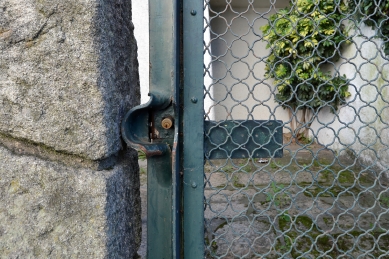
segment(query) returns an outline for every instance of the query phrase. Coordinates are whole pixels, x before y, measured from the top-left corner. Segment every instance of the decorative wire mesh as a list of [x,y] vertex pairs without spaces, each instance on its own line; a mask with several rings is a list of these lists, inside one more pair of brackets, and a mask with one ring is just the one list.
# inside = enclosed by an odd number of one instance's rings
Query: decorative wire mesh
[[[380,1],[302,0],[285,1],[275,0],[204,0],[204,75],[205,121],[214,121],[205,133],[206,141],[211,142],[215,151],[225,151],[226,159],[210,159],[210,154],[206,152],[205,175],[205,258],[389,258],[389,192],[388,188],[389,146],[389,60],[384,47],[389,41],[380,30],[389,24],[388,11],[389,1]],[[258,158],[253,157],[254,151],[245,149],[244,141],[236,144],[235,149],[246,151],[248,157],[242,159],[234,158],[231,150],[225,150],[223,143],[212,142],[211,132],[227,121],[235,121],[237,126],[246,130],[247,142],[253,135],[254,130],[245,126],[247,120],[268,121],[282,120],[283,131],[282,158],[278,158],[263,145],[258,144],[258,148],[268,154]],[[312,24],[312,28],[304,33],[300,31],[295,41],[291,38],[302,23],[302,19]],[[323,20],[342,30],[325,32],[322,26]],[[332,51],[321,53],[320,48],[325,42],[333,46]],[[283,74],[275,73],[282,63],[291,69]],[[229,141],[234,142],[234,128],[226,134]],[[312,95],[302,96],[300,90],[305,86]],[[289,95],[280,97],[283,87],[289,87]],[[274,42],[267,36],[272,29],[276,33]],[[311,70],[305,78],[298,69],[308,70],[311,66]],[[320,71],[324,71],[322,81],[314,79]],[[325,95],[326,87],[332,87],[333,94]],[[333,14],[339,11],[342,15],[341,19],[334,18]],[[311,5],[310,9],[304,13],[302,7]],[[277,27],[282,22],[286,23],[282,30]],[[366,13],[367,8],[373,9],[373,14]],[[321,59],[317,61],[310,59],[316,55]],[[336,77],[340,80],[338,86],[333,81]],[[301,18],[296,18],[291,10],[295,11]],[[285,12],[280,11],[286,7],[290,10]],[[344,3],[348,9],[341,10]],[[382,18],[373,20],[378,14]],[[321,17],[315,21],[315,14]],[[382,11],[384,2],[387,7]]]

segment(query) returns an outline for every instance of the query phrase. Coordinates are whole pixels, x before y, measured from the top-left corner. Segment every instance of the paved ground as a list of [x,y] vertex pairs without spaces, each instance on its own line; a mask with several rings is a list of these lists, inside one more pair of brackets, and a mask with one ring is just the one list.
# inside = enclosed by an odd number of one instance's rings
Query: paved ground
[[[381,173],[368,165],[360,162],[350,153],[337,154],[320,146],[314,145],[304,149],[295,146],[285,149],[283,158],[266,161],[250,160],[211,161],[205,164],[206,180],[205,196],[207,204],[205,212],[205,228],[206,258],[223,258],[227,259],[242,258],[316,258],[320,255],[325,255],[321,258],[336,258],[341,255],[345,258],[379,258],[389,258],[387,250],[389,246],[389,193],[386,180]],[[146,172],[146,163],[140,160],[141,172],[141,190],[142,202],[143,240],[138,254],[145,259],[146,247]]]
[[358,162],[352,155],[345,152],[341,156],[320,146],[313,146],[300,150],[297,145],[283,151],[284,157],[263,163],[253,160],[212,161],[206,164],[207,183],[205,193],[207,205],[205,212],[206,230],[207,258],[282,258],[316,258],[320,255],[325,255],[321,258],[337,258],[342,255],[346,258],[374,258],[380,256],[388,259],[389,233],[389,194],[384,177],[368,165]]

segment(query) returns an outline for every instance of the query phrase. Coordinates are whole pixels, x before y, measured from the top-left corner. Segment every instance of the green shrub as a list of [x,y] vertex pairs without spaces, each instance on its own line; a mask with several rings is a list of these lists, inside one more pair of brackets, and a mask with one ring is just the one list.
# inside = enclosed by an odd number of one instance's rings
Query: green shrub
[[361,21],[374,29],[378,29],[376,35],[384,40],[384,51],[385,55],[389,55],[389,37],[388,39],[389,31],[389,0],[373,1],[375,0],[349,0],[350,11],[352,9],[358,21]]
[[266,61],[266,76],[274,79],[278,92],[275,97],[276,102],[294,113],[300,110],[304,113],[300,121],[301,127],[306,129],[310,127],[310,122],[306,122],[305,118],[309,111],[315,112],[326,106],[331,106],[334,113],[350,94],[348,90],[348,80],[345,76],[341,76],[337,73],[333,74],[324,70],[324,65],[337,60],[341,52],[341,45],[349,41],[345,27],[343,23],[347,15],[348,9],[342,0],[296,0],[291,2],[290,7],[281,10],[275,14],[271,15],[268,24],[261,27],[263,37],[268,43],[267,48],[270,48],[271,52]]

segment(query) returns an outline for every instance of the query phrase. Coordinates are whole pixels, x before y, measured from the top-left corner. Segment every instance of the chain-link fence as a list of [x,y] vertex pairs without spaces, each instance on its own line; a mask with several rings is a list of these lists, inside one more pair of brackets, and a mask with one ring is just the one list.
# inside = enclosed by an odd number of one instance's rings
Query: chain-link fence
[[204,0],[204,87],[206,130],[205,199],[205,258],[389,258],[389,193],[387,180],[389,164],[389,38],[389,1],[335,0],[293,0],[289,1],[271,0]]

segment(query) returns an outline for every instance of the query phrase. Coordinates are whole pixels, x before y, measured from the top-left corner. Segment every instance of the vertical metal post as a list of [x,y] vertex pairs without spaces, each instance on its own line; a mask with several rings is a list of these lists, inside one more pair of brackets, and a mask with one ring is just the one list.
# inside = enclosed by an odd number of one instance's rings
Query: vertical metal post
[[[172,163],[172,153],[170,152],[161,156],[155,156],[148,159],[148,201],[147,206],[148,210],[147,235],[147,258],[152,259],[168,259],[175,258],[177,249],[177,242],[179,242],[179,231],[174,222],[179,221],[179,218],[176,199],[179,189],[172,185],[177,184],[176,169],[176,165]],[[178,74],[179,72],[177,64],[178,56],[178,43],[177,39],[178,35],[178,13],[176,0],[149,0],[150,28],[149,34],[150,38],[150,92],[156,94],[164,99],[172,100],[173,108],[176,109],[176,88],[178,85]],[[174,157],[173,161],[177,160],[177,153],[175,148],[172,147]],[[179,123],[176,118],[175,124],[177,133]],[[179,134],[175,134],[174,142],[177,143]],[[157,121],[154,123],[161,123]]]
[[147,194],[148,198],[147,209],[147,258],[151,259],[154,258],[168,259],[172,258],[172,206],[171,173],[170,152],[162,156],[153,157],[148,159],[148,185]]
[[183,108],[184,112],[183,117],[183,155],[184,159],[183,164],[184,181],[183,188],[184,196],[183,206],[184,212],[183,221],[184,259],[198,259],[204,257],[204,156],[203,152],[204,142],[204,117],[203,106],[204,100],[203,81],[203,0],[183,0],[183,57],[184,75]]

